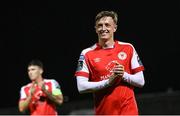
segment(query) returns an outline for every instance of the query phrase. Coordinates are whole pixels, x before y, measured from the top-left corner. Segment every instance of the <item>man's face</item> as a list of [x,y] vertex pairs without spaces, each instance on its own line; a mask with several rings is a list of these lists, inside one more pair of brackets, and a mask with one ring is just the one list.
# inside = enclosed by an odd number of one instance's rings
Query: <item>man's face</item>
[[32,65],[28,67],[28,73],[30,80],[34,81],[39,77],[41,76],[43,72],[42,68],[39,68],[41,67],[34,65]]
[[117,27],[112,18],[113,17],[102,17],[98,22],[97,20],[95,27],[97,35],[98,33],[98,38],[102,40],[106,40],[113,39],[114,33],[116,31],[116,27]]

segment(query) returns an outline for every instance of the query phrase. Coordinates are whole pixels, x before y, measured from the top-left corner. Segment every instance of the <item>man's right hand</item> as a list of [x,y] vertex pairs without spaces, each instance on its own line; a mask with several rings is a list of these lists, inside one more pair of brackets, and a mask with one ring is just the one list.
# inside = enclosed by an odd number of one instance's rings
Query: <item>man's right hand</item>
[[109,77],[109,84],[112,85],[115,81],[116,79],[117,81],[117,78],[121,79],[124,73],[124,66],[118,63],[116,63],[116,65],[112,71],[112,76]]
[[21,100],[19,103],[19,111],[22,112],[26,111],[28,108],[29,104],[31,101],[33,95],[35,91],[36,82],[33,82],[32,85],[29,90],[30,90],[29,93],[29,94],[25,100]]
[[34,94],[35,90],[35,86],[37,85],[36,82],[33,82],[31,87],[30,88],[30,96],[32,96]]

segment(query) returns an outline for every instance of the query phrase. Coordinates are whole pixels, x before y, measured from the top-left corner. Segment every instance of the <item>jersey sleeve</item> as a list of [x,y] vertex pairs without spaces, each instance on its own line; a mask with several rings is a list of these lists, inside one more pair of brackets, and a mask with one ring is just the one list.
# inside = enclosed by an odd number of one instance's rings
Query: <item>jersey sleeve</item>
[[52,94],[54,95],[58,95],[62,94],[60,85],[59,84],[56,80],[53,79],[52,82]]
[[80,76],[87,77],[88,79],[89,75],[89,70],[86,62],[85,55],[84,53],[83,55],[83,51],[80,55],[78,62],[77,68],[76,71],[75,76]]
[[24,87],[22,87],[20,91],[20,100],[22,100],[26,99],[27,96],[25,92]]
[[144,67],[136,51],[134,47],[133,48],[133,52],[131,62],[131,66],[132,72],[133,74],[144,70]]

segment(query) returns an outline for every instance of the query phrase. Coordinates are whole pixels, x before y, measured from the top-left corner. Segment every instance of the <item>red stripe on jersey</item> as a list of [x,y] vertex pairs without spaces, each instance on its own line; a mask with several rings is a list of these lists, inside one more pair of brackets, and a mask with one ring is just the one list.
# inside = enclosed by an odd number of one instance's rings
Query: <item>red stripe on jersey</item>
[[75,76],[81,76],[89,78],[87,77],[89,77],[89,73],[83,72],[77,72],[76,71]]
[[132,73],[135,74],[136,73],[144,70],[144,66],[139,66],[141,67],[138,67],[134,69],[132,69]]

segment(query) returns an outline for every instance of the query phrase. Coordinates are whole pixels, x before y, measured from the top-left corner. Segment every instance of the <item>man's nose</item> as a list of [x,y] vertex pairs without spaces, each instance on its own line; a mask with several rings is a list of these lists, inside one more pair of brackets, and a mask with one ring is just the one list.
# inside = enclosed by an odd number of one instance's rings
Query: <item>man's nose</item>
[[33,73],[30,71],[27,73],[30,75]]
[[102,30],[106,30],[106,26],[104,25],[102,25]]

